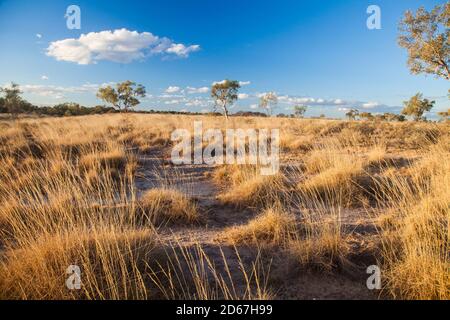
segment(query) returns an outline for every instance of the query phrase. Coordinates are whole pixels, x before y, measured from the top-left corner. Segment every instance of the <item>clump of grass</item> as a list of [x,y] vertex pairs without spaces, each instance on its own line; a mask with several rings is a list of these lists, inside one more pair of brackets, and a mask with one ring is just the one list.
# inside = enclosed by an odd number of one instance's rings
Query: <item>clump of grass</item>
[[295,231],[295,217],[279,207],[272,207],[266,209],[259,215],[244,225],[230,227],[224,230],[219,237],[219,239],[231,242],[235,244],[246,243],[250,243],[257,244],[261,243],[278,244],[284,243]]
[[290,238],[287,246],[289,254],[301,267],[306,269],[310,268],[315,270],[324,271],[331,271],[337,268],[344,267],[349,265],[348,257],[351,251],[349,244],[339,229],[339,223],[335,223],[323,221],[320,226],[317,225],[313,227],[307,226],[307,233],[297,233],[295,238]]
[[200,218],[196,204],[184,194],[179,191],[172,189],[159,188],[150,190],[143,195],[140,200],[140,207],[142,208],[143,222],[150,222],[151,224],[174,223],[191,223],[198,222]]
[[380,144],[376,144],[378,145],[373,146],[367,154],[367,162],[369,166],[380,166],[386,163],[386,146]]
[[81,156],[80,161],[80,166],[87,169],[94,168],[105,168],[124,169],[126,162],[126,154],[122,148],[117,148],[107,151],[99,152],[95,152],[87,154]]
[[319,197],[329,202],[330,205],[339,205],[344,207],[348,207],[360,204],[364,200],[358,182],[365,173],[363,169],[364,160],[358,152],[357,141],[346,141],[345,143],[335,138],[330,139],[318,145],[306,158],[304,162],[304,176],[300,181],[297,186],[298,191],[306,198],[315,198]]
[[281,199],[284,188],[284,177],[280,174],[272,176],[258,176],[244,182],[232,188],[218,197],[224,203],[234,205],[238,207],[255,207],[260,208]]
[[225,204],[235,205],[237,207],[246,207],[263,208],[283,199],[287,189],[285,176],[281,173],[267,176],[260,175],[258,167],[252,166],[234,166],[224,169],[221,168],[215,175],[216,180],[219,179],[228,184],[228,188],[221,194],[217,197],[221,202]]
[[314,143],[314,136],[312,135],[306,135],[298,136],[291,133],[284,135],[280,143],[282,150],[285,150],[289,152],[307,152],[313,149]]
[[361,198],[360,189],[357,184],[357,180],[360,176],[362,171],[361,164],[357,162],[355,163],[348,163],[343,167],[336,166],[326,170],[306,180],[299,183],[298,188],[304,197],[320,197],[326,200],[331,204],[338,204],[344,207],[348,207],[360,203],[362,199]]

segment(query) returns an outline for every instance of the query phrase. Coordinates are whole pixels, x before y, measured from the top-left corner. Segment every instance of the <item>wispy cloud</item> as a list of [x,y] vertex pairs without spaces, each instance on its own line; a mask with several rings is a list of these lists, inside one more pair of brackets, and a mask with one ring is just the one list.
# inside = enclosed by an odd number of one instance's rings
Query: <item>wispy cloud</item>
[[54,99],[61,99],[65,98],[69,94],[87,94],[85,93],[95,94],[101,86],[108,85],[103,83],[102,85],[96,84],[91,84],[87,83],[80,86],[69,86],[69,87],[50,85],[23,85],[19,88],[25,93]]
[[142,60],[154,54],[171,55],[183,58],[188,57],[190,53],[200,50],[200,45],[187,45],[176,43],[172,40],[164,37],[159,37],[149,32],[144,32],[130,31],[124,28],[111,31],[92,32],[87,34],[83,34],[77,39],[72,38],[51,42],[47,50],[47,55],[54,58],[59,61],[64,61],[73,62],[82,65],[94,64],[101,60],[105,60],[120,63],[129,63],[136,60]]
[[353,102],[342,100],[344,99],[328,99],[308,97],[298,97],[285,95],[283,96],[279,96],[278,99],[281,103],[292,104],[290,105],[299,104],[303,104],[313,106],[337,106],[350,104]]

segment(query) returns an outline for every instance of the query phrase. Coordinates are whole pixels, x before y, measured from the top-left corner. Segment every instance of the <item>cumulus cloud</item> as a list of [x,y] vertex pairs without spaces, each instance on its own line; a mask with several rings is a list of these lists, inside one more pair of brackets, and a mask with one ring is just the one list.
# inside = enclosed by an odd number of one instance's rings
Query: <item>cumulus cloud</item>
[[209,92],[209,88],[207,87],[196,88],[194,87],[187,87],[186,89],[189,94],[196,94],[203,93],[207,93]]
[[42,34],[37,33],[36,36],[39,40],[40,39],[42,38]]
[[49,80],[48,76],[44,75],[42,75],[41,78],[41,80]]
[[181,88],[177,86],[170,86],[164,91],[169,94],[180,92]]
[[242,100],[247,99],[249,98],[249,94],[244,93],[240,93],[239,95],[238,93],[238,99]]
[[184,58],[188,57],[190,53],[200,50],[200,45],[195,45],[187,46],[183,44],[178,44],[167,38],[161,38],[149,32],[144,32],[130,31],[124,28],[111,31],[91,32],[87,34],[83,34],[77,39],[72,38],[51,42],[47,50],[47,55],[54,58],[59,61],[66,61],[84,65],[96,63],[101,60],[105,60],[120,63],[129,63],[136,60],[141,60],[153,54],[160,54],[171,55]]
[[186,45],[180,44],[171,44],[170,47],[165,50],[168,53],[172,53],[180,57],[188,57],[188,56],[191,52],[195,52],[200,50],[200,46],[198,45],[184,46]]

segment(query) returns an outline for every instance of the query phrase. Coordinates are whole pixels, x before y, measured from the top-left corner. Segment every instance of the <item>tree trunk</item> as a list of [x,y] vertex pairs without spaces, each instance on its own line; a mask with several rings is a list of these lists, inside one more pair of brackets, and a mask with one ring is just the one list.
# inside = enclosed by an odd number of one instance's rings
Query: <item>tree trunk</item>
[[222,107],[223,109],[226,120],[228,120],[228,112],[227,107],[225,102]]

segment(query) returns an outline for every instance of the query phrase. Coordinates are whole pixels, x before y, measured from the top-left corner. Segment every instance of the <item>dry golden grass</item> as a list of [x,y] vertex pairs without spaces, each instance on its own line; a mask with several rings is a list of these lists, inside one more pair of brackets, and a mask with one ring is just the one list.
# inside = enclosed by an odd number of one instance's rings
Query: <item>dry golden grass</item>
[[349,207],[363,201],[361,197],[360,190],[358,186],[358,180],[364,173],[364,167],[365,161],[357,145],[358,144],[353,136],[352,140],[346,140],[345,144],[340,142],[339,139],[329,139],[325,142],[317,146],[306,158],[304,163],[306,179],[301,179],[297,187],[302,196],[306,198],[320,198],[325,199],[331,204],[336,204],[343,207]]
[[[230,262],[230,256],[226,257],[223,250],[219,248],[220,254],[219,261],[214,261],[208,254],[202,246],[197,243],[189,248],[184,247],[177,243],[172,245],[167,254],[167,260],[163,263],[158,263],[156,267],[150,267],[151,272],[149,276],[152,282],[160,291],[164,299],[203,300],[221,299],[232,300],[270,300],[274,297],[268,285],[270,267],[263,264],[260,251],[256,251],[256,257],[249,267],[245,265],[236,247],[231,257],[235,262],[233,267]],[[216,266],[216,262],[223,263],[223,270],[219,270]],[[240,285],[236,284],[236,279],[240,279]]]
[[[62,233],[47,237],[43,237],[23,248],[10,250],[1,266],[0,289],[0,298],[5,299],[58,299],[144,299],[148,297],[147,287],[144,282],[143,265],[151,256],[155,247],[155,237],[150,231],[128,230],[118,231],[112,230],[97,230],[91,231],[75,230],[69,234]],[[82,274],[82,290],[68,290],[64,283],[69,276],[64,272],[71,264],[80,266]]]
[[225,183],[229,185],[229,188],[219,196],[219,200],[225,204],[231,204],[240,207],[250,207],[263,208],[283,198],[282,194],[285,190],[285,177],[280,173],[275,175],[265,176],[260,174],[260,169],[256,166],[241,166],[236,165],[221,168],[215,173],[214,177],[217,182],[222,185]]
[[[16,122],[0,120],[0,298],[5,299],[218,299],[262,299],[276,297],[268,284],[269,275],[258,248],[277,247],[304,267],[333,272],[346,266],[353,249],[349,244],[353,233],[344,230],[344,214],[350,209],[371,210],[383,213],[377,236],[381,244],[376,257],[382,270],[384,292],[391,297],[409,299],[450,299],[449,257],[450,153],[449,124],[354,122],[331,120],[256,118],[230,118],[228,128],[277,128],[281,129],[282,163],[293,165],[274,176],[261,176],[257,166],[224,166],[216,169],[212,177],[222,190],[218,196],[220,203],[260,213],[246,224],[221,230],[219,238],[223,242],[253,247],[258,258],[249,266],[240,258],[238,248],[232,257],[222,252],[220,261],[199,243],[188,247],[159,238],[159,229],[176,222],[178,227],[188,227],[199,219],[199,208],[188,196],[174,190],[169,183],[165,188],[151,190],[138,199],[134,181],[138,153],[170,147],[170,134],[176,128],[193,129],[193,120],[202,120],[205,128],[226,128],[221,118],[202,116],[133,115],[129,114],[65,118],[23,119]],[[66,267],[79,263],[83,273],[82,291],[68,291],[64,284]],[[216,262],[226,269],[219,271]]]
[[143,212],[143,219],[153,224],[159,224],[172,222],[185,223],[199,222],[199,216],[198,209],[194,202],[181,192],[172,189],[152,189],[145,193],[140,200],[140,205]]
[[449,144],[450,140],[446,137],[426,151],[421,161],[409,170],[409,175],[391,177],[388,182],[380,182],[383,199],[388,198],[387,205],[390,214],[388,222],[381,225],[383,247],[383,264],[387,281],[385,289],[395,297],[405,299],[450,299],[450,282],[449,261],[450,235],[449,231],[450,219],[450,159]]
[[245,243],[255,243],[257,244],[261,242],[272,244],[283,244],[295,231],[295,217],[278,207],[272,207],[265,210],[258,216],[244,225],[236,226],[225,229],[219,236],[220,240],[228,241],[234,244]]

